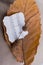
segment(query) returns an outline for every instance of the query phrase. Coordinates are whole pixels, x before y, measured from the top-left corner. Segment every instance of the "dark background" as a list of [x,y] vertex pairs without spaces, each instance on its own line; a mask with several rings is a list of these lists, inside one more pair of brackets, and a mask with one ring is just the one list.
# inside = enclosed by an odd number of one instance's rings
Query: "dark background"
[[[0,27],[1,27],[1,22],[2,22],[3,17],[4,16],[10,5],[14,0],[0,0]],[[1,28],[0,29],[1,29]]]

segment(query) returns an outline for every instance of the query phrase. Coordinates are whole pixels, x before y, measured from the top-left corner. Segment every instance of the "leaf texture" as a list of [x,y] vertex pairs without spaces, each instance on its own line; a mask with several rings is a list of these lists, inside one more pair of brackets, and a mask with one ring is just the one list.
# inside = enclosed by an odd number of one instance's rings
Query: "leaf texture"
[[11,50],[14,56],[16,57],[17,61],[23,62],[24,60],[24,65],[30,65],[33,60],[35,55],[37,51],[37,48],[39,44],[39,40],[41,32],[41,28],[40,19],[40,15],[36,2],[33,0],[16,0],[12,3],[14,4],[11,4],[9,10],[7,12],[8,17],[9,16],[15,13],[19,12],[23,12],[25,16],[26,30],[30,31],[29,32],[29,33],[24,39],[20,40],[19,40],[15,42],[14,43],[11,48]]

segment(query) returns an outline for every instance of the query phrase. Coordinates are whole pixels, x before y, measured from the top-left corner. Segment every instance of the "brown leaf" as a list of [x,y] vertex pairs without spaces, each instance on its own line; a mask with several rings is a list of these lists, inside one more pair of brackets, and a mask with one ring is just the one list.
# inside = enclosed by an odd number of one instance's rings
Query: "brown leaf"
[[23,62],[23,60],[25,65],[30,65],[33,60],[35,55],[37,51],[37,48],[39,44],[39,40],[41,31],[40,18],[40,14],[37,6],[35,1],[33,0],[15,0],[13,4],[11,4],[9,10],[8,9],[7,14],[8,16],[17,12],[23,12],[25,16],[26,29],[30,32],[29,33],[24,39],[20,40],[19,39],[16,43],[15,41],[11,49],[11,50],[14,56],[16,57],[17,61]]

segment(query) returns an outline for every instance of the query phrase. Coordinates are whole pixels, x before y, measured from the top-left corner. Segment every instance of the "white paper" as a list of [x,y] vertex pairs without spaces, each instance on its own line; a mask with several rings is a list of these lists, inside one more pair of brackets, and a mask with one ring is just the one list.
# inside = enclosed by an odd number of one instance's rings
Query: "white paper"
[[21,12],[14,14],[13,15],[4,17],[3,22],[6,28],[6,32],[9,38],[9,41],[13,43],[16,39],[21,39],[25,37],[28,33],[28,31],[23,31],[22,27],[25,26],[25,18],[23,13]]

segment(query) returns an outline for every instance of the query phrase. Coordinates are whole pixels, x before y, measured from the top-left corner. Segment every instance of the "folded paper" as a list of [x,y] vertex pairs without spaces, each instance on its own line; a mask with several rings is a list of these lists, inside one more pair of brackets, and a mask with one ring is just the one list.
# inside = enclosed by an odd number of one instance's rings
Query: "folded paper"
[[25,17],[23,13],[21,12],[18,13],[14,14],[10,16],[5,16],[3,20],[3,22],[6,28],[6,32],[9,38],[9,41],[13,43],[16,39],[21,39],[25,37],[28,33],[28,31],[23,31],[22,27],[23,28],[24,25],[25,27]]

